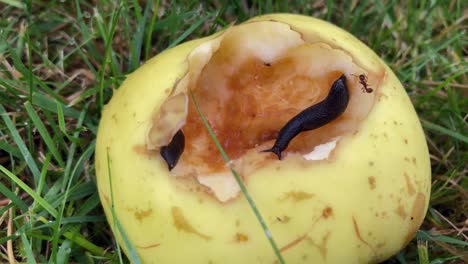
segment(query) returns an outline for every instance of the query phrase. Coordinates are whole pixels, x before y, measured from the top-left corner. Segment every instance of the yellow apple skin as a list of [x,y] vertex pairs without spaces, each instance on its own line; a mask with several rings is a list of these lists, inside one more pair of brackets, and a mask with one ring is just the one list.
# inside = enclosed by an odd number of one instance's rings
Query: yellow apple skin
[[[284,22],[303,35],[304,39],[320,37],[322,41],[351,54],[356,62],[369,69],[381,67],[385,72],[385,79],[381,83],[374,107],[355,133],[343,137],[338,144],[332,160],[318,162],[306,167],[299,167],[295,162],[279,161],[258,170],[248,177],[247,188],[265,219],[287,263],[372,263],[384,260],[395,254],[411,240],[422,222],[427,209],[430,193],[430,166],[427,146],[422,128],[408,96],[393,72],[366,46],[347,32],[321,20],[303,16],[284,14],[274,14],[254,18],[248,22],[270,20]],[[141,154],[137,146],[144,146],[154,107],[161,104],[177,81],[187,70],[186,57],[195,47],[220,35],[216,35],[188,42],[160,54],[129,75],[103,111],[96,146],[96,170],[99,193],[109,223],[113,228],[109,174],[111,174],[116,215],[143,263],[275,263],[276,258],[264,233],[243,196],[223,204],[204,192],[180,190],[171,178],[166,166],[156,155]]]

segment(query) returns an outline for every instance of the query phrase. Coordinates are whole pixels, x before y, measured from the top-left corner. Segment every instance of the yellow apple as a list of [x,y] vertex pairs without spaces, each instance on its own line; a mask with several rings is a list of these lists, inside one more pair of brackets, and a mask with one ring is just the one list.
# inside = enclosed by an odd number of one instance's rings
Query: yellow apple
[[[111,186],[113,191],[115,214],[144,263],[275,263],[276,258],[261,227],[230,172],[231,167],[239,173],[265,220],[287,263],[368,263],[383,261],[399,251],[413,238],[425,215],[430,195],[430,168],[428,151],[423,131],[413,107],[401,84],[389,67],[371,50],[353,36],[341,29],[318,19],[290,14],[272,14],[258,17],[205,38],[194,40],[165,51],[146,63],[128,77],[104,109],[99,129],[96,150],[96,168],[98,189],[106,215],[112,227],[111,200]],[[261,151],[272,147],[281,128],[295,115],[325,98],[333,82],[344,73],[350,97],[346,112],[325,126],[299,134],[283,152],[283,159]],[[160,153],[161,147],[168,145],[179,129],[185,135],[185,147],[175,167],[171,171]],[[232,162],[225,164],[196,109],[191,94],[195,98]],[[372,93],[364,92],[364,83],[373,89]]]

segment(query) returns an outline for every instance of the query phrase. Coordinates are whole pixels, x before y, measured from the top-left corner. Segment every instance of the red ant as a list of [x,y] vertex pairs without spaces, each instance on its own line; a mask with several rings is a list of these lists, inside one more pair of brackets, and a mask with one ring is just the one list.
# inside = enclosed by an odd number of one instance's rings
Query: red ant
[[368,77],[364,74],[361,74],[357,77],[359,77],[359,82],[363,87],[360,89],[364,92],[371,93],[373,92],[373,90],[369,85],[367,82],[368,81]]

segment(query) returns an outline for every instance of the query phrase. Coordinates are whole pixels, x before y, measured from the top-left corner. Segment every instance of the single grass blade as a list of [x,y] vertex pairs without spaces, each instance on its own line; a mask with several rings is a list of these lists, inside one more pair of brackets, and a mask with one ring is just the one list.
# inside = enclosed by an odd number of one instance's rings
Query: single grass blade
[[[111,201],[111,209],[114,226],[114,232],[119,232],[127,250],[129,254],[129,258],[131,263],[138,264],[142,263],[137,253],[136,249],[128,238],[128,237],[124,229],[121,225],[117,217],[114,207],[114,197],[112,183],[111,165],[111,161],[109,153],[109,149],[107,149],[107,159],[108,173],[110,189]],[[120,263],[123,263],[121,251],[118,241],[116,244],[119,257]],[[116,238],[117,240],[117,235]]]
[[0,141],[0,149],[4,150],[4,151],[9,153],[11,155],[17,158],[21,158],[22,156],[20,151],[16,148],[15,148],[6,142],[4,141]]
[[58,264],[64,264],[69,263],[69,258],[71,250],[71,241],[69,240],[65,240],[61,245],[58,250],[56,259]]
[[422,240],[418,240],[417,244],[419,260],[419,264],[429,264],[429,256],[427,244],[427,241]]
[[[148,1],[145,8],[143,18],[139,11],[137,13],[141,16],[138,20],[138,25],[135,33],[134,31],[133,37],[131,43],[131,53],[130,64],[129,68],[132,70],[136,69],[139,66],[140,62],[141,53],[143,48],[144,37],[144,33],[147,19],[149,15],[150,10],[152,1]],[[138,2],[134,3],[135,9],[140,9]]]
[[423,119],[422,121],[422,125],[426,128],[443,134],[450,136],[456,139],[465,143],[468,143],[468,137],[461,134],[457,132],[446,128],[428,121]]
[[18,238],[18,235],[15,235],[14,233],[14,235],[2,237],[0,239],[0,244],[2,245],[11,240],[14,240]]
[[63,236],[72,241],[76,244],[90,252],[98,256],[105,256],[111,258],[112,256],[111,254],[106,252],[106,250],[94,244],[89,241],[76,231],[68,231],[64,232]]
[[29,116],[31,121],[32,121],[45,143],[57,162],[59,163],[60,167],[64,167],[65,163],[61,157],[61,155],[55,145],[55,142],[53,141],[44,124],[36,112],[33,108],[30,102],[29,101],[24,104],[24,105]]
[[46,187],[45,181],[48,170],[49,164],[51,159],[51,155],[50,152],[47,156],[46,154],[46,158],[44,161],[39,182],[36,191],[38,195],[42,196],[42,192],[44,188],[45,185]]
[[[143,19],[144,21],[144,17],[142,17],[141,12],[141,8],[139,4],[139,1],[137,0],[132,0],[133,4],[133,6],[134,14],[138,23],[142,21]],[[153,1],[147,1],[150,3]]]
[[149,58],[150,51],[151,47],[151,42],[152,36],[154,29],[158,13],[159,9],[159,0],[156,0],[155,3],[155,8],[154,8],[151,20],[147,34],[145,44],[145,60],[148,60]]
[[193,24],[181,35],[175,40],[167,47],[168,49],[173,47],[180,43],[184,40],[199,27],[209,18],[212,16],[205,16],[207,17],[203,17],[198,20]]
[[418,240],[419,239],[430,240],[434,240],[446,243],[468,247],[468,241],[459,240],[452,237],[447,236],[443,235],[434,235],[429,232],[421,230],[420,229],[417,233]]
[[[23,212],[27,212],[28,210],[28,205],[16,194],[10,190],[0,181],[0,192],[3,196],[7,198],[16,206]],[[0,216],[2,215],[1,213]]]
[[98,192],[94,192],[78,209],[77,207],[78,210],[75,215],[78,216],[84,216],[86,215],[94,209],[100,204],[100,200]]
[[11,6],[18,7],[16,8],[24,9],[26,8],[25,4],[20,1],[14,0],[0,0],[0,2],[2,2]]
[[25,191],[38,203],[46,210],[55,218],[57,217],[57,210],[53,207],[44,199],[39,195],[20,179],[2,165],[0,165],[0,171],[2,172],[18,185],[19,187]]
[[[16,206],[12,201],[11,203],[9,203],[6,205],[2,207],[0,207],[0,216],[3,216],[4,213],[11,208],[11,207]],[[0,244],[2,244],[1,242]]]
[[[279,263],[284,264],[285,262],[279,249],[275,242],[273,237],[265,221],[256,205],[236,171],[230,167],[230,169],[234,177],[250,206],[261,226],[272,248],[278,259]],[[191,90],[190,94],[198,113],[210,135],[215,144],[223,158],[227,165],[231,161],[227,154],[224,150],[211,127],[202,112]]]
[[26,263],[29,264],[34,264],[36,263],[33,251],[32,250],[31,245],[28,240],[24,232],[20,235],[23,246],[24,251],[25,249],[26,255]]
[[57,116],[59,127],[62,133],[74,144],[79,143],[79,140],[75,137],[70,136],[67,131],[65,123],[65,119],[62,107],[62,105],[58,103],[56,104],[57,114],[59,116]]
[[96,215],[92,216],[74,216],[70,217],[62,218],[62,223],[63,225],[68,224],[72,224],[76,223],[78,224],[89,223],[106,222],[106,219],[104,215]]

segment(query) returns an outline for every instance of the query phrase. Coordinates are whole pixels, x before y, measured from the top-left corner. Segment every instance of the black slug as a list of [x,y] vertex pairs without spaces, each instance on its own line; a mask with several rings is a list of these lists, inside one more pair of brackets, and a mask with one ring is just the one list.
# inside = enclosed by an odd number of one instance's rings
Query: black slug
[[160,152],[161,155],[166,162],[168,166],[168,169],[171,170],[175,167],[178,161],[184,150],[185,144],[185,137],[181,130],[178,130],[178,131],[173,137],[170,143],[166,146],[161,147]]
[[277,155],[279,160],[281,160],[281,152],[286,149],[290,141],[301,132],[315,129],[325,125],[334,120],[344,112],[349,102],[349,92],[346,83],[346,78],[344,74],[336,80],[335,80],[326,98],[322,101],[312,106],[307,108],[291,119],[287,123],[279,132],[278,136],[274,145],[271,149],[264,150],[261,152],[272,152]]

